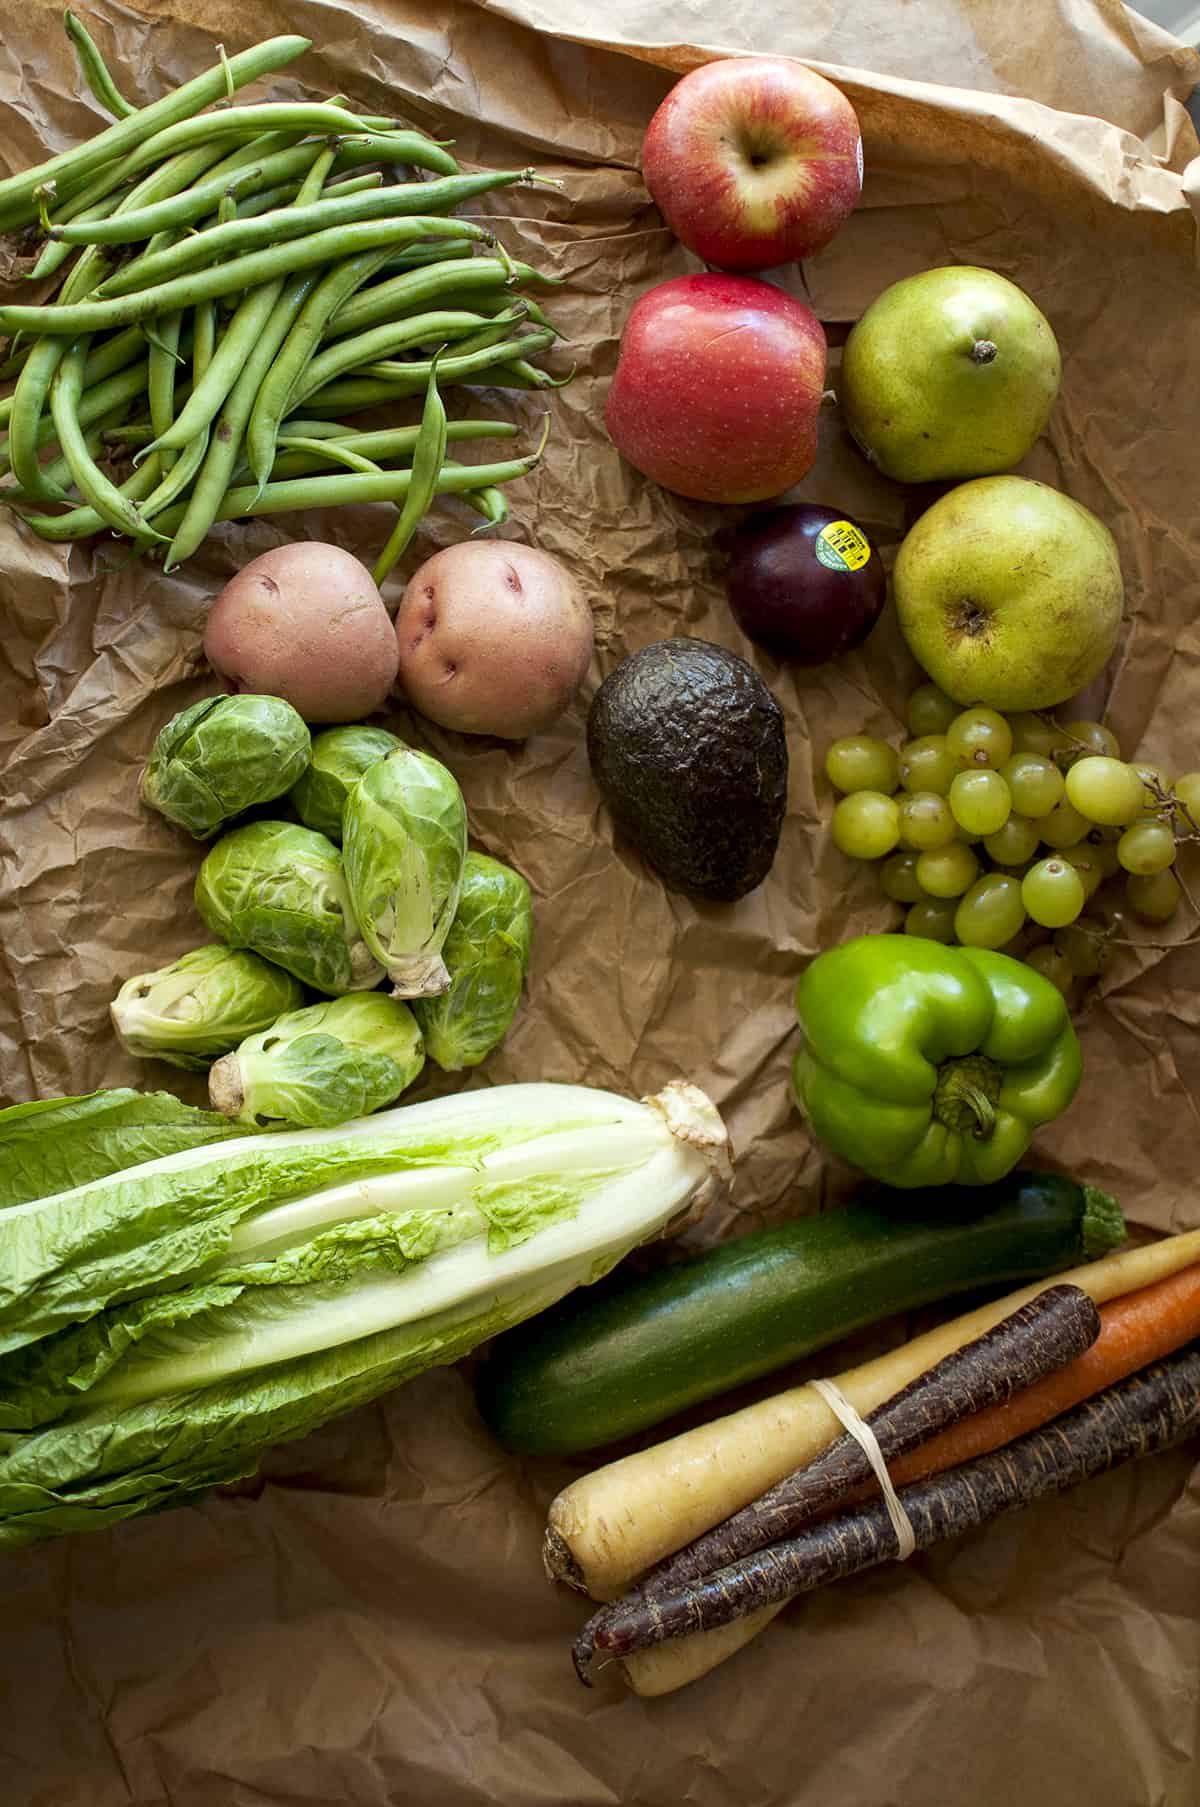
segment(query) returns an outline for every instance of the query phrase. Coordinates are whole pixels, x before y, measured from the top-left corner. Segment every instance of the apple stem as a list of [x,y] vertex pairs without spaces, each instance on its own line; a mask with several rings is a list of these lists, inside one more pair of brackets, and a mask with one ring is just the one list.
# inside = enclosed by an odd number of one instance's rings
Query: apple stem
[[996,344],[989,340],[984,339],[975,341],[969,355],[974,362],[981,365],[988,364],[994,360],[998,354],[998,348]]

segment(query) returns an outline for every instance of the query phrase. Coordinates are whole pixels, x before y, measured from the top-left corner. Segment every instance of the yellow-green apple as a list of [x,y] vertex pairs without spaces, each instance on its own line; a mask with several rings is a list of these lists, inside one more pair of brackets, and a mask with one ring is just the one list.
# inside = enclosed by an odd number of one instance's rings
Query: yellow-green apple
[[606,425],[616,447],[641,473],[681,496],[710,502],[744,503],[772,498],[802,479],[812,467],[817,450],[817,421],[824,385],[826,346],[824,331],[812,310],[772,285],[752,278],[706,273],[667,280],[637,300],[627,320],[606,408]]
[[643,142],[642,167],[645,183],[671,231],[704,262],[732,271],[757,271],[813,255],[830,241],[856,203],[862,186],[862,145],[857,116],[841,90],[797,61],[776,57],[721,58],[693,70],[672,88],[651,120]]

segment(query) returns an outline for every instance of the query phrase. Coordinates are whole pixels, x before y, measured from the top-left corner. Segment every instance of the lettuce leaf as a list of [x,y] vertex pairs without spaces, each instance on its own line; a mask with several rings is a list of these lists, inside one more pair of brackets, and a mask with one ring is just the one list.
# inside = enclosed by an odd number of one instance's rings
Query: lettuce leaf
[[222,1115],[188,1106],[167,1092],[145,1093],[131,1088],[120,1088],[23,1104],[0,1111],[0,1210],[86,1184],[128,1167],[239,1134]]

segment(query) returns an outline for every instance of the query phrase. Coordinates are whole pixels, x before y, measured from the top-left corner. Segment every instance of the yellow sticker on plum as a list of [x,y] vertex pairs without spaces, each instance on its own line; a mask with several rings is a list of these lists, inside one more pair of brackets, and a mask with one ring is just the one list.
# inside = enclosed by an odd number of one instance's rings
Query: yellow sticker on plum
[[838,520],[825,525],[816,536],[814,547],[818,561],[827,568],[838,571],[854,571],[866,564],[871,556],[870,544],[860,529],[849,520]]

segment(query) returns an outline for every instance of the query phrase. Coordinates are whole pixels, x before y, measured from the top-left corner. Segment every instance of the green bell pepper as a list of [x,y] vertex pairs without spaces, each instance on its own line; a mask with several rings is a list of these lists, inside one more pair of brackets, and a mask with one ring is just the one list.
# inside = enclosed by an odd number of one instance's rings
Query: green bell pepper
[[1064,999],[1050,982],[1022,962],[999,953],[884,933],[856,938],[815,958],[796,986],[796,1007],[804,1042],[793,1064],[794,1096],[816,1135],[838,1155],[891,1186],[910,1188],[948,1183],[985,1184],[1000,1179],[1022,1158],[1036,1128],[1053,1120],[1070,1104],[1080,1082],[1083,1062]]

